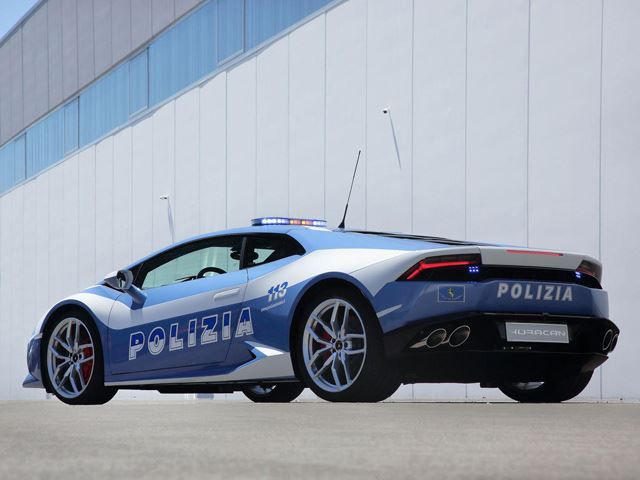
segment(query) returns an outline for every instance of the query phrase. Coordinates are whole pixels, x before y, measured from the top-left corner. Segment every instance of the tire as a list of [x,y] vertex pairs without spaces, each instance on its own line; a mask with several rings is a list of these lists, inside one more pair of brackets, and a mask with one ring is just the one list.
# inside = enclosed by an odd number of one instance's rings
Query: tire
[[559,403],[573,398],[578,395],[585,389],[592,377],[593,372],[588,372],[569,377],[562,378],[541,382],[518,383],[506,384],[499,387],[503,393],[512,399],[522,403]]
[[331,288],[315,296],[305,303],[296,319],[294,338],[294,350],[298,371],[305,383],[316,395],[325,400],[335,402],[375,402],[384,400],[393,394],[401,384],[397,366],[385,358],[381,331],[377,317],[371,306],[359,292],[348,289]]
[[299,383],[277,383],[279,384],[267,385],[255,385],[243,389],[243,393],[252,401],[256,403],[288,403],[296,399],[301,394],[304,389],[303,385]]
[[106,403],[116,394],[117,389],[104,386],[104,363],[99,333],[92,320],[85,312],[75,311],[61,316],[52,321],[47,327],[43,336],[41,361],[43,381],[47,390],[55,394],[62,402],[72,405],[93,405]]

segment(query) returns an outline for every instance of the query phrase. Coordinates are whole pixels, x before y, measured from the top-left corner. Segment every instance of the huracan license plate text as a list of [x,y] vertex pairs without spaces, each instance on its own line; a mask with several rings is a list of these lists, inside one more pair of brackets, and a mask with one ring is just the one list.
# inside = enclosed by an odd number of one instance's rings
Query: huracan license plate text
[[512,342],[530,342],[553,343],[569,343],[569,338],[567,325],[561,324],[526,323],[506,322],[506,329],[507,341]]

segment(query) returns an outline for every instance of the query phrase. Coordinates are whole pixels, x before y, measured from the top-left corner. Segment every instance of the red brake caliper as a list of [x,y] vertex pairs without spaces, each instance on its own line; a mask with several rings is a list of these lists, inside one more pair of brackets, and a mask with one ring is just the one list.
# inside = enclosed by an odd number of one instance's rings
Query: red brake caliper
[[[319,336],[321,339],[329,343],[331,343],[331,336],[325,331],[327,330],[322,329]],[[320,365],[322,365],[331,355],[331,350],[329,349],[324,352],[319,356],[321,361]]]
[[[92,360],[85,362],[81,367],[83,378],[86,382],[88,381],[92,371],[93,359]],[[92,356],[93,352],[91,347],[85,347],[83,350],[83,354],[84,358]]]

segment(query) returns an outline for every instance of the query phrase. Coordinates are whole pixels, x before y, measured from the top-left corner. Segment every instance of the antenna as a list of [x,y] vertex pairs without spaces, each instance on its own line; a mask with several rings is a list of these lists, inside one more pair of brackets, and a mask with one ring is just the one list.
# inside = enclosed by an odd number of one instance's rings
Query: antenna
[[343,217],[341,222],[338,227],[340,229],[344,229],[345,227],[345,222],[349,205],[349,203],[354,183],[358,167],[361,151],[359,149],[356,162],[354,170],[351,184],[346,204]]

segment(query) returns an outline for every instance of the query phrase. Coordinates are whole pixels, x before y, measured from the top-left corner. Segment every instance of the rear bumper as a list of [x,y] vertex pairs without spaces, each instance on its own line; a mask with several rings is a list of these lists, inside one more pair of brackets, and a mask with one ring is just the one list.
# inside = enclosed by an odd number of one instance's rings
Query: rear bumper
[[[491,383],[507,381],[538,381],[557,376],[566,376],[593,370],[605,361],[612,348],[603,348],[603,339],[608,330],[619,335],[619,330],[615,324],[606,318],[561,315],[506,313],[472,313],[425,319],[387,333],[384,338],[385,350],[388,357],[398,362],[407,382],[458,382],[467,383],[478,382]],[[561,324],[567,325],[569,343],[510,342],[506,338],[506,322]],[[447,342],[431,349],[427,345],[411,348],[437,329],[444,329],[448,335],[463,324],[470,328],[470,335],[462,345],[453,348]]]
[[466,352],[433,352],[426,354],[415,354],[403,358],[400,363],[403,374],[404,383],[481,383],[494,388],[502,383],[544,381],[554,378],[563,378],[594,370],[608,359],[606,355],[594,353],[590,354],[541,352],[464,351]]

